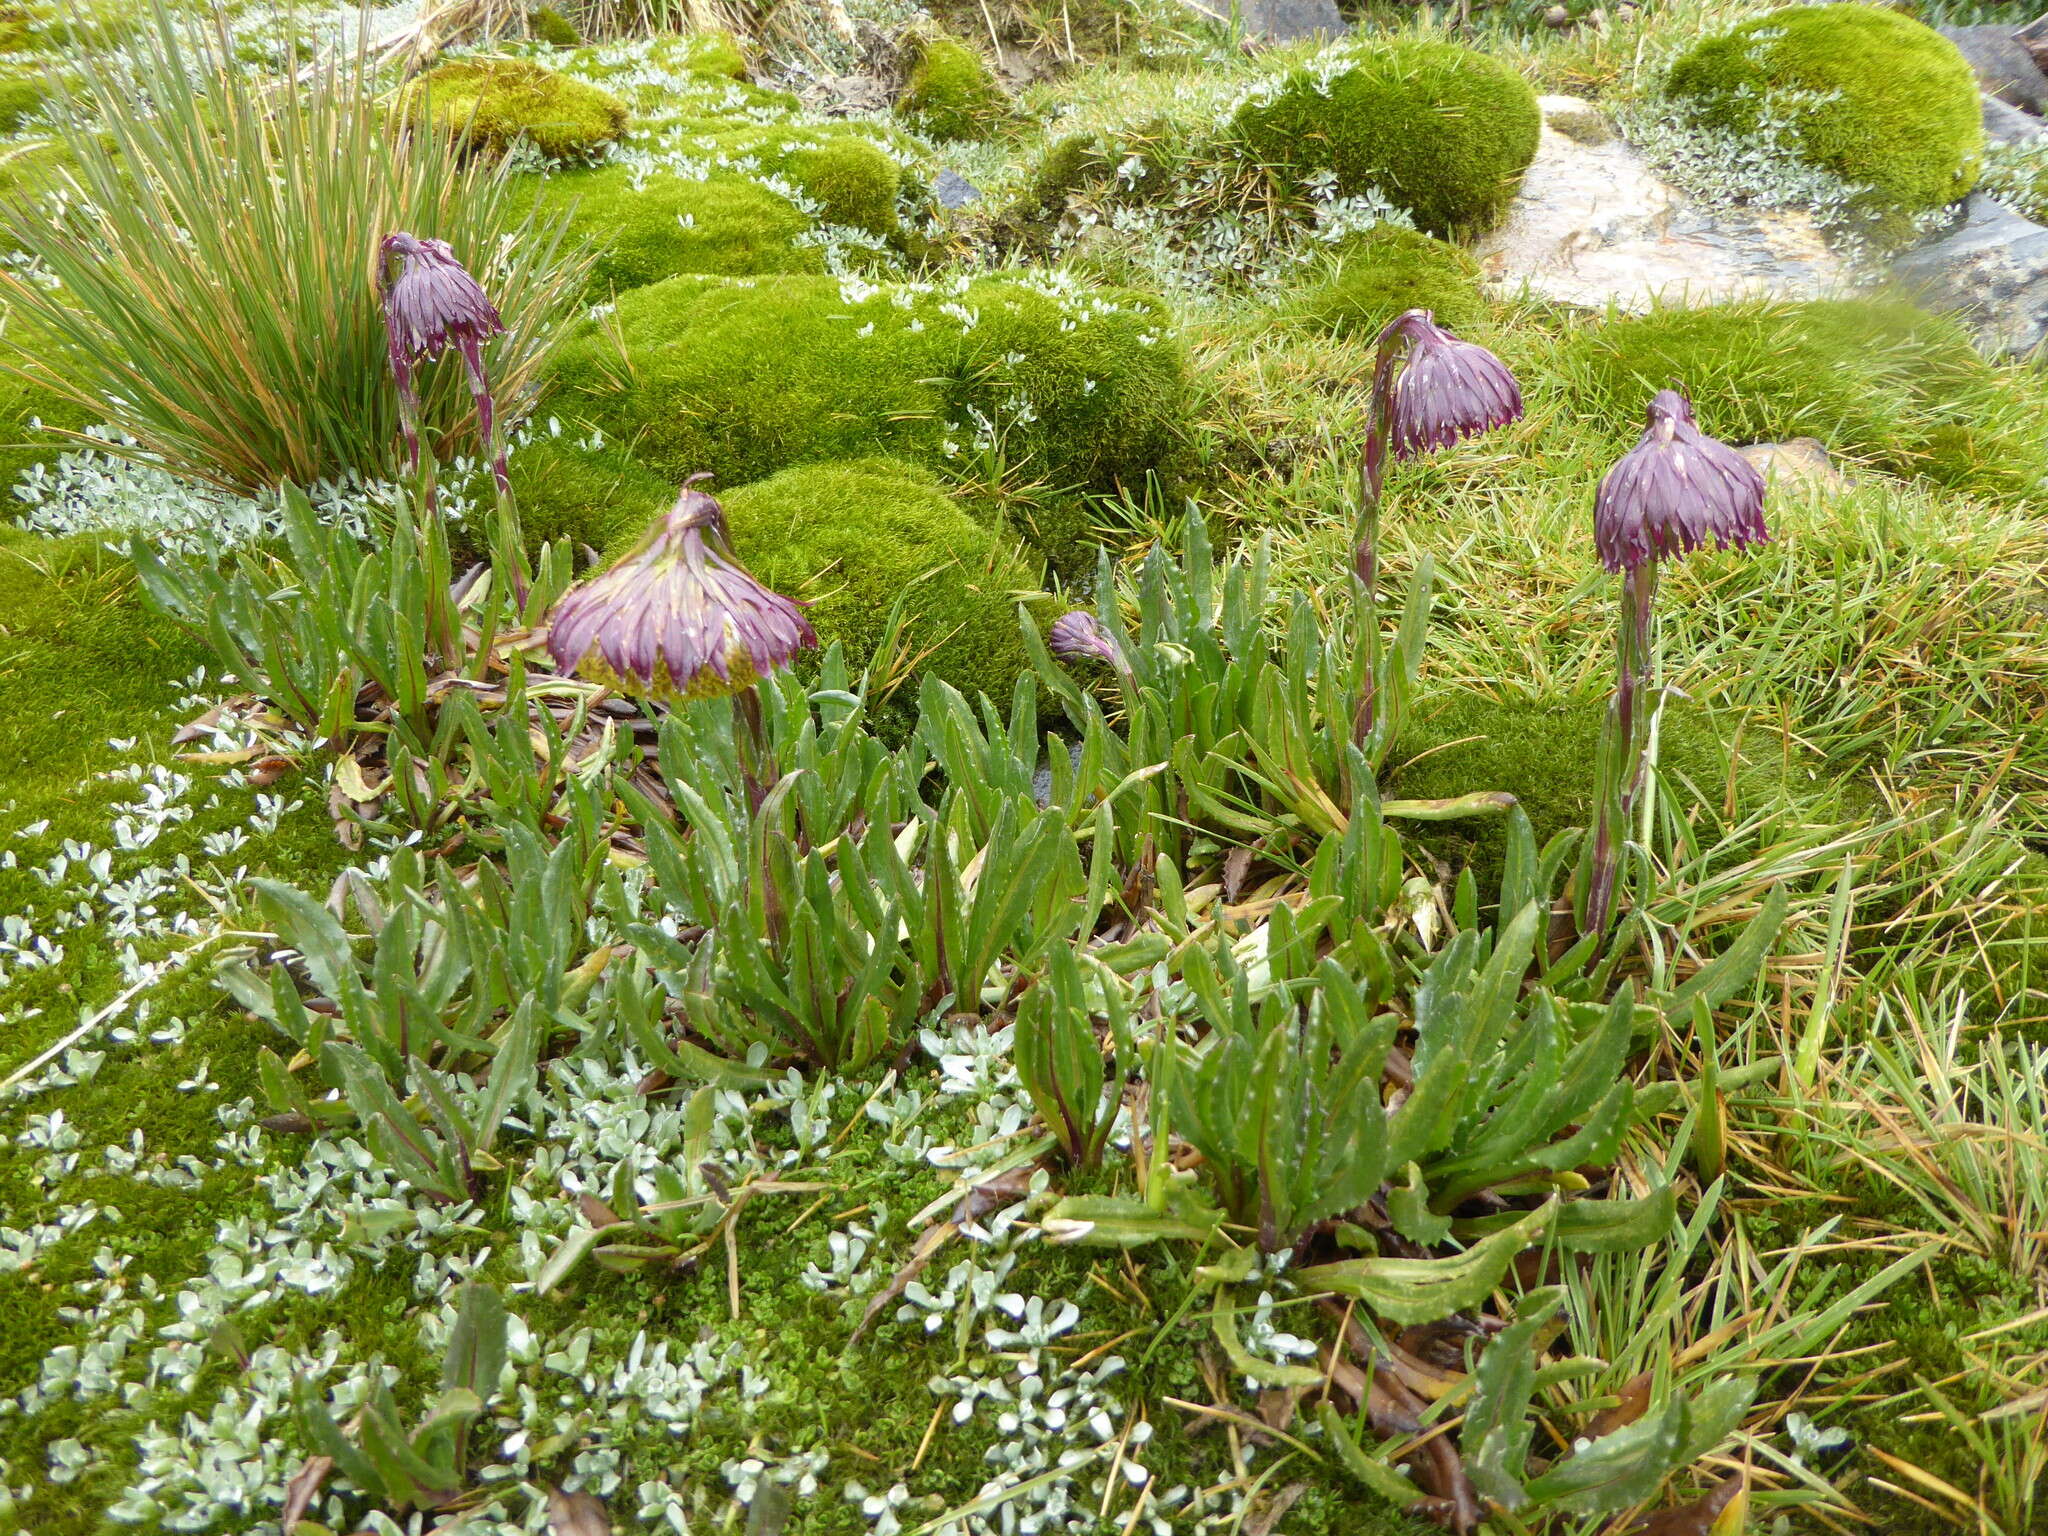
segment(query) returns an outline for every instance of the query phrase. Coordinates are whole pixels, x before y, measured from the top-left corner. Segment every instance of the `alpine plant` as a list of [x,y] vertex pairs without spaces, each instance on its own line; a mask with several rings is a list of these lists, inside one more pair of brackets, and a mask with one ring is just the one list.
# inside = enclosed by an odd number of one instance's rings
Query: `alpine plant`
[[1376,614],[1377,543],[1386,454],[1405,460],[1435,451],[1518,420],[1524,412],[1521,391],[1511,371],[1490,351],[1435,324],[1430,310],[1410,310],[1395,318],[1381,332],[1377,342],[1369,426],[1361,468],[1360,491],[1354,529],[1354,594],[1367,653],[1354,705],[1353,740],[1363,751],[1376,723],[1380,639]]
[[1638,700],[1652,686],[1652,612],[1660,562],[1707,547],[1742,550],[1769,540],[1764,515],[1765,482],[1758,470],[1732,448],[1700,431],[1687,398],[1666,388],[1648,403],[1646,427],[1636,446],[1613,465],[1596,491],[1594,545],[1605,568],[1624,577],[1616,640],[1617,680],[1603,736],[1599,773],[1599,807],[1585,918],[1590,931],[1604,931],[1612,915],[1621,839],[1647,767],[1650,713]]

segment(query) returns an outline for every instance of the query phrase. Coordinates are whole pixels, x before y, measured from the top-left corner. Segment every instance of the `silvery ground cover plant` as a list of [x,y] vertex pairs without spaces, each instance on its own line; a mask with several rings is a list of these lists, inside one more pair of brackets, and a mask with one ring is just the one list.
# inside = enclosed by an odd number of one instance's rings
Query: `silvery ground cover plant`
[[[0,1532],[1259,1536],[1629,1536],[2048,1531],[2048,385],[1884,279],[1893,254],[1946,229],[1977,182],[2028,209],[2025,151],[1985,153],[1975,80],[1940,25],[2023,26],[2018,9],[1738,4],[1347,6],[1311,38],[1175,1],[432,0],[340,10],[201,0],[28,0],[0,12],[0,1111]],[[1839,288],[1542,299],[1512,253],[1577,155],[1641,166],[1702,216],[1808,230]]]

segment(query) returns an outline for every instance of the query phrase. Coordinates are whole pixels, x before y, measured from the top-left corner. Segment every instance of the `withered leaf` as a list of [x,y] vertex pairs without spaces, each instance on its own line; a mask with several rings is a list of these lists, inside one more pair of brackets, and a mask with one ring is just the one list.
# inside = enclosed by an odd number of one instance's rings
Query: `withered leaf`
[[610,1536],[613,1528],[604,1504],[589,1492],[579,1490],[571,1492],[550,1485],[547,1497],[548,1528],[551,1536]]
[[1258,1510],[1245,1521],[1243,1529],[1247,1536],[1268,1536],[1307,1490],[1307,1483],[1296,1482],[1284,1486],[1268,1498]]
[[333,1466],[332,1458],[322,1455],[316,1455],[308,1458],[285,1484],[285,1497],[280,1529],[288,1536],[311,1507]]
[[1725,1478],[1697,1500],[1649,1515],[1630,1528],[1629,1536],[1712,1536],[1715,1525],[1746,1486],[1746,1472],[1738,1471]]
[[1649,1410],[1654,1379],[1652,1373],[1647,1371],[1630,1379],[1621,1389],[1618,1403],[1598,1413],[1583,1432],[1587,1438],[1598,1439],[1636,1422]]

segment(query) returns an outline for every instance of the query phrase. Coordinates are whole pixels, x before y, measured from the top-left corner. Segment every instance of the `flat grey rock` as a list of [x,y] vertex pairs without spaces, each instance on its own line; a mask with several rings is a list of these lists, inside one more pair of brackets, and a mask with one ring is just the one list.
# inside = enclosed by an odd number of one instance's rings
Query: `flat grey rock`
[[1903,254],[1894,264],[1894,275],[1931,307],[1957,315],[1971,328],[1981,349],[1994,354],[2030,354],[2048,338],[2048,230],[1978,192],[1969,198],[1962,221],[1948,232]]
[[1995,145],[2023,143],[2048,132],[2048,123],[1987,93],[1980,97],[1984,127],[1987,143]]
[[1334,0],[1242,0],[1239,11],[1245,35],[1273,42],[1292,42],[1320,35],[1334,38],[1346,32],[1348,28]]
[[969,180],[948,167],[940,170],[933,183],[934,195],[942,207],[951,210],[962,208],[979,200],[982,195],[981,190]]
[[2048,112],[2048,81],[2027,46],[2016,37],[2010,27],[1995,25],[1939,28],[1958,49],[1974,71],[1984,92],[2036,115]]

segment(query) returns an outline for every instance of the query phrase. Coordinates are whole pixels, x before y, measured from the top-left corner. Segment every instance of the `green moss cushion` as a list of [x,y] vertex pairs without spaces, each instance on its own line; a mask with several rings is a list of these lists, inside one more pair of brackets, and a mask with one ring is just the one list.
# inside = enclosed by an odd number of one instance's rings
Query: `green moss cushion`
[[[672,506],[680,485],[639,463],[616,444],[593,444],[567,431],[550,432],[543,422],[513,448],[508,465],[524,534],[532,552],[549,541],[618,555],[631,546],[657,515]],[[488,486],[478,485],[479,500],[488,500]]]
[[605,90],[523,59],[476,58],[445,63],[423,75],[406,92],[407,109],[417,117],[424,116],[476,149],[501,154],[523,138],[551,160],[587,157],[624,134],[628,119],[626,104]]
[[887,235],[899,229],[898,197],[915,184],[904,163],[862,131],[824,126],[775,125],[717,126],[678,138],[675,146],[708,166],[781,180],[816,205],[826,222]]
[[956,39],[939,37],[924,43],[895,109],[936,139],[973,140],[987,138],[1009,116],[1009,100],[979,52]]
[[883,284],[815,277],[720,279],[678,277],[621,295],[614,316],[588,326],[562,350],[543,410],[573,423],[588,423],[672,481],[708,469],[727,484],[761,478],[793,464],[885,453],[937,468],[952,465],[1063,490],[1141,484],[1177,444],[1187,415],[1183,361],[1159,301],[1146,295],[1000,274],[941,285]]
[[1488,309],[1478,289],[1479,272],[1475,260],[1461,248],[1396,225],[1381,225],[1341,243],[1323,277],[1294,301],[1285,311],[1300,324],[1335,335],[1375,334],[1400,313],[1416,308],[1432,311],[1437,322],[1457,333],[1484,322]]
[[36,332],[10,317],[0,329],[0,521],[10,521],[22,508],[11,489],[33,465],[52,463],[63,453],[77,450],[79,444],[68,435],[101,422],[102,413],[82,406],[8,370],[46,350]]
[[1019,595],[1037,589],[1034,572],[1012,540],[977,523],[944,494],[929,472],[897,460],[882,458],[800,466],[720,495],[737,552],[754,574],[774,589],[809,602],[808,614],[824,645],[841,642],[854,669],[865,668],[887,638],[892,608],[901,599],[906,624],[884,665],[904,700],[915,699],[918,677],[932,674],[973,696],[978,690],[1006,703],[1015,679],[1027,666],[1015,605]]
[[715,275],[822,272],[825,268],[822,248],[798,243],[812,228],[812,221],[785,198],[737,175],[714,175],[702,180],[660,173],[645,175],[624,164],[608,164],[523,178],[513,197],[547,215],[568,214],[569,239],[587,241],[596,253],[589,288],[595,299],[685,273]]
[[1331,173],[1336,193],[1349,197],[1377,189],[1427,231],[1439,235],[1475,231],[1499,217],[1536,150],[1541,125],[1533,91],[1512,68],[1497,59],[1450,43],[1412,38],[1350,41],[1254,91],[1235,112],[1230,135],[1241,153],[1269,168],[1283,183],[1299,187],[1317,173]]
[[2034,496],[2048,464],[2048,446],[2039,427],[2048,392],[2030,370],[1994,366],[1977,353],[1957,323],[1897,301],[1829,300],[1798,303],[1751,301],[1693,309],[1671,308],[1612,320],[1564,342],[1558,369],[1573,412],[1586,421],[1611,425],[1615,453],[1634,440],[1649,395],[1675,382],[1690,392],[1703,430],[1737,444],[1810,436],[1855,463],[1999,500]]
[[532,37],[553,47],[571,49],[581,46],[582,39],[574,26],[553,5],[544,5],[528,15],[528,30]]
[[49,88],[46,79],[39,74],[17,74],[0,77],[0,133],[11,134],[19,130],[25,120],[40,111],[47,97]]
[[1671,67],[1667,90],[1703,126],[1749,136],[1768,112],[1789,122],[1806,160],[1853,184],[1869,187],[1878,203],[1910,212],[1939,206],[1961,197],[1975,183],[1983,142],[1978,86],[1970,68],[1950,41],[1903,14],[1863,3],[1782,8],[1698,44]]

